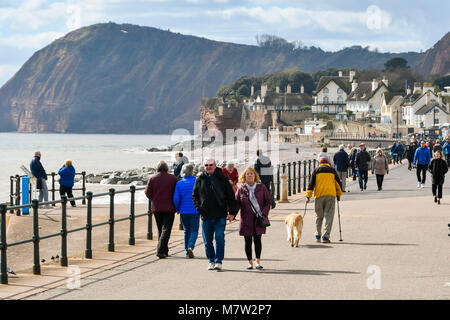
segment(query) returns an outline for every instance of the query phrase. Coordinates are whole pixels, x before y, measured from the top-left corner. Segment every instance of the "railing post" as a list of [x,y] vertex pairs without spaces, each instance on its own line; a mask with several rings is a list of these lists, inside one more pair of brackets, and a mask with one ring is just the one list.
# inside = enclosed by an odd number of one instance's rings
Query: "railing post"
[[37,199],[32,200],[33,216],[33,238],[34,257],[33,274],[37,275],[41,275],[40,259],[39,244],[40,240],[39,235],[39,222],[38,209],[39,203]]
[[288,196],[291,196],[292,195],[291,188],[291,164],[290,162],[287,164],[288,168],[288,181],[287,179],[288,185]]
[[148,240],[152,240],[153,239],[152,226],[152,216],[151,205],[151,201],[149,198],[148,203],[148,227],[147,238]]
[[303,188],[305,191],[307,187],[306,186],[306,180],[307,176],[306,169],[306,163],[307,163],[305,159],[303,162]]
[[300,194],[301,192],[301,161],[298,161],[298,190]]
[[[21,192],[20,187],[21,183],[20,182],[20,176],[18,175],[16,175],[16,205],[18,206],[22,205],[20,203],[21,198],[20,193],[21,195],[20,190]],[[21,214],[21,210],[19,209],[17,209],[16,214],[18,216],[22,215]]]
[[[12,176],[10,176],[10,206],[14,206],[14,202],[13,204],[14,199],[13,195],[14,191],[14,183],[13,181],[14,177]],[[13,211],[11,208],[10,213],[14,213],[14,209]]]
[[86,228],[87,232],[86,237],[86,243],[85,258],[90,259],[92,259],[92,205],[93,193],[91,192],[87,192],[87,201],[88,199],[87,206],[87,221]]
[[293,167],[293,191],[292,189],[294,196],[296,193],[296,181],[297,183],[296,178],[296,163],[295,161],[292,163]]
[[129,245],[135,245],[135,195],[136,187],[132,185],[133,186],[130,186],[131,199],[130,208],[130,228]]
[[[84,170],[82,173],[82,196],[84,197],[86,195],[86,173]],[[84,199],[83,197],[82,201],[82,205],[85,205],[86,203],[85,197]]]
[[317,159],[313,159],[313,168],[316,168],[317,164],[316,166]]
[[0,239],[1,249],[1,259],[0,257],[1,265],[0,275],[1,279],[1,284],[8,284],[7,263],[7,250],[6,229],[6,216],[7,206],[4,204],[0,204],[1,223],[1,227],[0,231],[1,235]]
[[[53,172],[51,173],[52,179],[52,188],[51,190],[52,194],[52,201],[55,201],[55,172]],[[56,206],[56,204],[52,204],[52,206]]]
[[310,160],[308,160],[308,178],[309,182],[311,178],[311,165],[312,161]]
[[62,201],[61,204],[62,211],[61,222],[61,252],[60,265],[64,267],[68,267],[67,248],[67,197],[68,196],[64,195],[60,197]]
[[110,212],[109,227],[110,225],[109,232],[109,236],[108,251],[112,252],[115,251],[114,238],[114,203],[115,189],[111,188],[113,189],[109,189],[110,201]]
[[280,200],[280,166],[278,163],[277,168],[277,191],[276,200]]

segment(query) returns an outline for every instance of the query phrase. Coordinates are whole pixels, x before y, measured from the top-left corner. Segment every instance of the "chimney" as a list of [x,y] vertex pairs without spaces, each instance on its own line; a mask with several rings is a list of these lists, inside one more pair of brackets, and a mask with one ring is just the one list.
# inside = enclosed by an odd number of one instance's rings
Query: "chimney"
[[383,80],[382,81],[386,86],[387,87],[388,87],[388,83],[389,83],[385,76],[383,76]]
[[372,91],[375,91],[377,89],[378,85],[377,81],[375,80],[377,79],[373,79],[372,84]]
[[412,88],[408,87],[406,93],[408,95],[412,94],[411,93],[411,89]]
[[290,84],[288,84],[287,86],[287,90],[286,88],[288,94],[292,93],[292,88]]
[[413,93],[417,93],[421,94],[422,92],[421,87],[421,83],[419,82],[415,82],[414,85]]
[[353,81],[353,79],[356,73],[354,70],[351,70],[349,73],[349,78],[350,76],[349,81],[350,82],[352,83]]
[[437,96],[438,96],[438,104],[442,106],[442,99],[440,91]]
[[304,86],[305,85],[301,84],[300,91],[301,94],[305,93],[304,92]]
[[352,92],[356,90],[358,86],[358,84],[356,80],[353,80],[352,85]]
[[342,71],[339,71],[339,77],[342,77],[343,75]]
[[427,92],[425,91],[429,90],[431,91],[434,92],[434,88],[432,84],[433,83],[425,82],[424,81],[423,88],[423,92]]
[[427,106],[430,101],[430,93],[429,90],[426,94],[426,104]]
[[254,87],[252,84],[251,89],[251,96],[255,95],[254,94]]
[[267,83],[266,85],[265,83],[261,85],[261,98],[264,98],[267,94]]
[[276,86],[276,93],[279,94],[280,92],[280,87],[278,86]]

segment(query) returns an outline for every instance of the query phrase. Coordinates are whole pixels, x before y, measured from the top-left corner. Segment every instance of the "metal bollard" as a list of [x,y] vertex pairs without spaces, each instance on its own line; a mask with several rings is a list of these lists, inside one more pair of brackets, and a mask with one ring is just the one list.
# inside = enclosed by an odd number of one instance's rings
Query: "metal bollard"
[[309,172],[308,176],[308,180],[312,179],[311,178],[311,171],[312,173],[311,168],[311,162],[312,164],[311,160],[308,160],[308,174]]
[[296,192],[296,163],[295,161],[292,163],[293,167],[293,193],[295,196]]
[[34,199],[33,201],[32,199],[33,217],[33,238],[34,257],[33,274],[38,275],[42,274],[41,273],[40,261],[39,244],[40,240],[39,235],[39,226],[38,207],[39,203],[38,200]]
[[110,225],[109,232],[109,236],[108,251],[112,252],[115,251],[114,238],[114,222],[115,224],[114,215],[114,203],[115,189],[109,189],[110,201],[110,212],[109,227]]
[[130,228],[129,245],[135,245],[135,195],[136,187],[134,186],[130,186],[131,199],[130,208],[130,217],[129,215],[130,221]]
[[303,188],[305,191],[306,189],[306,180],[307,176],[306,167],[306,163],[307,163],[305,159],[303,162]]
[[61,204],[62,215],[61,218],[61,251],[60,266],[66,267],[68,266],[67,249],[67,196],[64,195],[60,197],[62,201]]
[[287,164],[288,168],[288,181],[287,179],[288,187],[287,185],[288,189],[288,196],[291,196],[292,195],[291,190],[291,164],[290,162]]
[[277,168],[277,191],[276,200],[280,200],[280,165],[278,165]]
[[92,259],[92,205],[93,193],[91,192],[87,192],[87,213],[86,234],[86,243],[85,258],[90,259]]
[[[14,177],[12,176],[10,176],[10,206],[13,206],[14,205],[13,200],[14,202],[13,192],[14,194],[14,183],[13,181]],[[10,213],[14,213],[14,210],[10,210]]]
[[[21,187],[20,176],[18,175],[15,176],[16,180],[16,205],[19,206],[20,206],[21,196],[20,197],[21,191]],[[21,214],[21,210],[19,209],[17,209],[16,214],[18,216],[22,215]]]
[[[52,201],[55,201],[55,172],[53,172],[51,173],[52,179],[52,190],[51,188],[52,196]],[[57,205],[53,203],[52,205],[53,207]]]
[[298,190],[300,194],[301,191],[301,161],[298,161]]
[[8,284],[7,263],[7,250],[6,229],[6,215],[7,207],[5,204],[1,204],[0,206],[1,222],[1,231],[0,229],[1,235],[0,241],[1,247],[1,259],[0,257],[1,265],[0,275],[1,279],[1,284]]
[[151,204],[151,200],[149,200],[148,203],[148,227],[147,238],[148,240],[152,240],[153,239],[152,226],[152,217]]

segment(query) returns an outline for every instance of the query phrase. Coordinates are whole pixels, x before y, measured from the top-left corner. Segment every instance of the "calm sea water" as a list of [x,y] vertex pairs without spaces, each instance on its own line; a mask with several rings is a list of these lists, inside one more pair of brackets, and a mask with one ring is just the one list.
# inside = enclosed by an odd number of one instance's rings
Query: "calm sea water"
[[15,133],[0,133],[0,148],[1,152],[0,163],[0,202],[9,201],[9,179],[10,175],[23,174],[19,166],[24,165],[28,168],[35,151],[41,151],[42,155],[41,161],[47,173],[56,172],[62,165],[66,159],[72,160],[77,172],[98,173],[107,171],[132,169],[157,165],[158,161],[163,160],[171,162],[173,158],[173,152],[161,152],[153,153],[147,152],[145,148],[166,146],[171,145],[181,140],[189,139],[191,137],[183,136],[159,135],[125,135],[103,134],[37,134]]

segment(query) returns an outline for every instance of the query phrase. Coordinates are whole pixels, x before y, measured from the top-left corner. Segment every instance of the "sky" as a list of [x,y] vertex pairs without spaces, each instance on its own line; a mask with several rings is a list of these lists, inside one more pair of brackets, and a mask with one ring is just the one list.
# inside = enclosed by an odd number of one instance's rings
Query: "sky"
[[425,51],[431,47],[450,30],[450,1],[434,0],[410,0],[406,1],[392,0],[367,1],[363,0],[173,0],[0,0],[0,86],[10,79],[31,56],[36,51],[69,32],[84,26],[104,22],[128,23],[159,28],[216,40],[243,44],[256,45],[256,35],[267,34],[276,35],[290,41],[299,41],[306,46],[316,46],[328,51],[335,51],[354,45],[369,46],[372,51],[388,52]]

